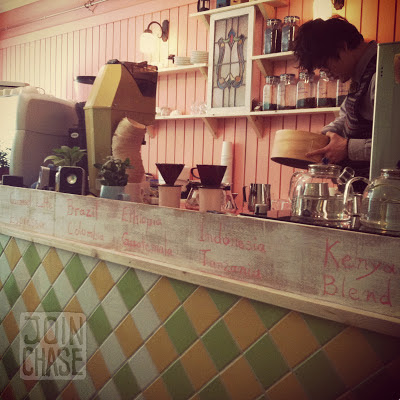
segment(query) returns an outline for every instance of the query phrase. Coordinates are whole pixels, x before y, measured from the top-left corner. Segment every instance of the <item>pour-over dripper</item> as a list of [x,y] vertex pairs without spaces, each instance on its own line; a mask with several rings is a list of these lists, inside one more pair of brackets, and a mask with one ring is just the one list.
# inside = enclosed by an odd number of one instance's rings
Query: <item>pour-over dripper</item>
[[[191,168],[191,172],[193,176],[200,179],[202,185],[206,187],[220,187],[227,167],[226,165],[217,165],[197,164],[197,168]],[[199,176],[197,176],[192,172],[197,169]]]
[[182,171],[184,167],[184,164],[164,163],[156,163],[156,165],[162,177],[167,185],[172,186],[174,185],[178,177]]

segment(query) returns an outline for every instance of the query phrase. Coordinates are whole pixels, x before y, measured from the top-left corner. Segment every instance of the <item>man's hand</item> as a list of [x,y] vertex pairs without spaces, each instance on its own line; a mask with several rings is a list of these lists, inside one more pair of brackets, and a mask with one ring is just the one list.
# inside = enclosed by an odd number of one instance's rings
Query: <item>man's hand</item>
[[324,147],[320,149],[307,153],[306,156],[309,157],[316,155],[322,155],[322,157],[326,159],[327,163],[333,164],[338,163],[346,158],[348,154],[347,151],[347,145],[348,139],[344,138],[336,133],[332,132],[327,132],[326,134],[330,139],[329,143]]

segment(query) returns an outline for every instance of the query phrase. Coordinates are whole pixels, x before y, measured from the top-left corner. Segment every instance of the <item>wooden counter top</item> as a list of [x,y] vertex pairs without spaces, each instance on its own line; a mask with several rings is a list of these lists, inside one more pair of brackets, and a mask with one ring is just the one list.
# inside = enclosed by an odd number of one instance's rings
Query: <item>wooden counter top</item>
[[220,290],[298,311],[400,337],[400,238],[241,216],[219,215],[126,202],[29,189],[0,186],[0,233],[102,259]]

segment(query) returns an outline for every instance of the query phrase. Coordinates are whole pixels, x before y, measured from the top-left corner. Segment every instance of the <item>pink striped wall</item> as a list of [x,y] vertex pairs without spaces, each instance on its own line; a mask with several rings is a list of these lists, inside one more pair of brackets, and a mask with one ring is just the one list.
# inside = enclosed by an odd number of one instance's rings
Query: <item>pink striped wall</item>
[[[150,21],[170,19],[170,37],[165,48],[160,49],[162,54],[190,55],[191,50],[208,50],[208,31],[201,21],[188,16],[196,11],[196,3],[190,0],[150,1],[136,1],[116,0],[99,4],[92,13],[85,9],[13,29],[3,30],[5,25],[16,25],[24,20],[42,15],[48,15],[53,12],[50,0],[41,0],[37,3],[8,13],[0,14],[0,80],[23,81],[42,88],[47,92],[61,98],[74,99],[73,82],[74,75],[96,75],[100,67],[109,59],[116,58],[126,61],[144,61],[138,45],[139,36]],[[281,166],[271,161],[269,156],[276,130],[285,128],[317,131],[334,117],[331,113],[326,115],[274,117],[265,119],[265,134],[260,140],[244,118],[221,119],[219,123],[218,138],[214,139],[200,120],[158,121],[155,126],[155,138],[149,138],[142,151],[146,171],[156,174],[156,162],[182,162],[192,167],[197,163],[219,163],[222,142],[226,140],[234,142],[234,190],[240,193],[242,186],[254,182],[272,184],[272,198],[287,198],[289,179],[294,169]],[[347,0],[345,8],[339,12],[358,27],[366,39],[387,42],[400,40],[400,6],[396,0]],[[156,104],[189,113],[193,101],[204,101],[206,96],[206,81],[198,71],[160,76]],[[299,15],[302,22],[312,18],[312,0],[288,0],[288,6],[277,9],[272,17],[282,18],[287,15]],[[253,98],[260,98],[264,79],[254,65],[253,70]],[[259,14],[253,54],[262,54],[263,22]],[[297,72],[293,62],[278,62],[275,66],[275,74],[286,72]],[[57,5],[68,9],[81,4],[76,1],[58,0]]]

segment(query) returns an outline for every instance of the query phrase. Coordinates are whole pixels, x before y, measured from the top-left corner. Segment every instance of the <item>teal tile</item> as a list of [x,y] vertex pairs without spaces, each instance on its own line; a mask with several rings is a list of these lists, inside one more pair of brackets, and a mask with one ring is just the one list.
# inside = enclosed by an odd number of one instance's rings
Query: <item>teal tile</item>
[[115,384],[122,400],[135,398],[134,397],[140,393],[140,388],[137,382],[135,377],[132,372],[130,366],[126,363],[115,375],[113,378]]
[[396,400],[400,399],[400,380],[398,377],[394,378],[395,377],[389,375],[386,370],[382,369],[373,375],[363,382],[356,388],[352,391],[357,399],[368,400]]
[[375,351],[379,357],[385,364],[400,356],[400,338],[397,338],[373,332],[372,331],[362,330],[363,334],[371,346]]
[[17,371],[19,367],[16,359],[15,358],[11,348],[10,346],[7,351],[5,353],[2,359],[3,363],[4,366],[9,380],[14,376]]
[[170,278],[169,280],[177,295],[181,303],[182,302],[183,302],[195,291],[198,286],[193,284],[173,279]]
[[268,388],[289,371],[289,367],[269,335],[265,335],[246,351],[245,356],[254,372],[257,377],[265,389]]
[[112,329],[103,308],[100,304],[97,308],[89,318],[88,323],[99,347],[109,335],[111,333]]
[[55,293],[54,288],[51,288],[45,296],[41,303],[43,307],[43,309],[47,312],[60,312],[63,310],[62,309]]
[[5,283],[3,287],[9,303],[11,307],[13,307],[20,295],[20,293],[14,275],[11,273]]
[[143,288],[133,268],[129,268],[126,272],[122,277],[117,284],[117,287],[120,293],[123,300],[129,311],[138,303],[145,293]]
[[240,354],[239,348],[229,332],[229,331],[224,322],[222,320],[218,322],[206,332],[202,338],[202,340],[217,368],[220,371],[230,362]]
[[183,307],[179,307],[169,318],[165,323],[165,327],[170,338],[176,348],[178,354],[182,354],[197,338],[197,335],[195,330]]
[[162,374],[162,378],[173,400],[186,400],[194,393],[194,389],[191,384],[189,379],[182,365],[179,360],[174,363]]
[[328,320],[321,318],[305,314],[301,314],[303,318],[308,325],[310,329],[320,344],[321,345],[325,344],[339,334],[342,330],[346,328],[346,325],[333,321]]
[[56,398],[59,393],[57,386],[53,380],[44,379],[39,381],[40,383],[41,388],[46,399],[51,400]]
[[344,384],[329,361],[323,350],[320,350],[308,359],[297,367],[294,372],[305,390],[308,393],[310,400],[334,400],[345,391],[346,388]]
[[67,264],[65,267],[65,271],[72,286],[75,292],[77,291],[87,277],[87,275],[82,263],[78,255],[76,253]]
[[266,328],[269,329],[273,326],[285,316],[289,311],[287,309],[272,305],[252,300],[252,304],[253,306]]
[[34,244],[32,243],[27,249],[23,255],[23,259],[26,265],[31,277],[32,277],[39,266],[41,262],[41,260]]
[[199,392],[199,396],[201,400],[230,400],[230,397],[227,392],[219,377],[216,377],[209,383]]
[[212,289],[208,289],[208,292],[210,296],[213,300],[221,314],[223,314],[229,309],[241,298],[235,295],[231,294]]

